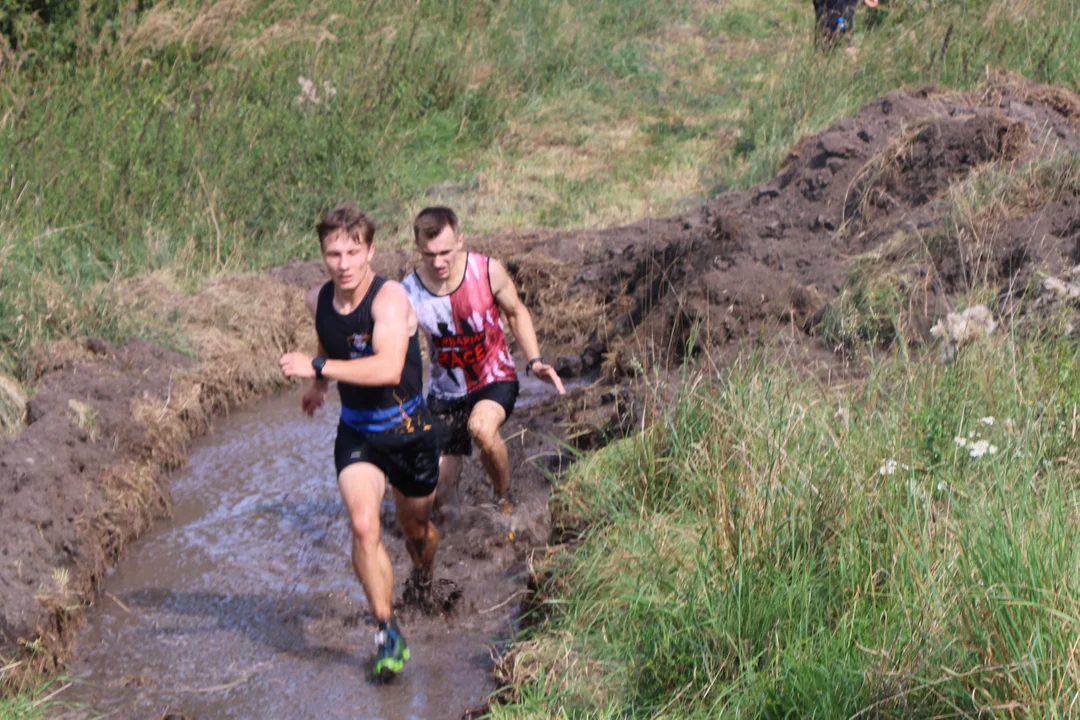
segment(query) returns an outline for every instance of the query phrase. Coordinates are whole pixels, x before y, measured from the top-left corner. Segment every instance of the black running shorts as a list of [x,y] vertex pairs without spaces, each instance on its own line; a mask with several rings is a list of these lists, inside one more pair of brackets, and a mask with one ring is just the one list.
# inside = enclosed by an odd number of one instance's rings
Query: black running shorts
[[474,407],[480,399],[494,401],[503,407],[508,419],[514,408],[519,391],[519,384],[517,380],[494,382],[461,398],[446,401],[429,394],[427,401],[428,407],[433,416],[438,436],[439,451],[443,455],[458,455],[469,456],[472,452],[472,440],[468,430],[468,421]]
[[361,462],[373,464],[383,471],[392,486],[408,497],[426,497],[436,490],[439,473],[439,454],[437,438],[434,427],[411,433],[366,433],[358,431],[343,423],[339,423],[334,455],[336,468],[339,475],[347,465]]

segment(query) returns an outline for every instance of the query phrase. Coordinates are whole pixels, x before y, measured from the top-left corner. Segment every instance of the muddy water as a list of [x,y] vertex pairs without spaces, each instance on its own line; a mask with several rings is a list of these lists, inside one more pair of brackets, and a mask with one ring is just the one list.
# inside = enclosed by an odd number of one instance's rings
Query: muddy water
[[[437,562],[436,576],[455,580],[465,597],[451,616],[404,616],[403,630],[414,654],[405,674],[393,684],[378,687],[365,680],[374,647],[372,618],[348,560],[349,531],[335,484],[332,449],[338,407],[329,407],[313,420],[299,413],[299,392],[290,392],[224,418],[191,452],[186,469],[173,480],[175,514],[134,545],[108,577],[75,647],[74,682],[57,717],[161,718],[166,712],[181,712],[191,718],[455,718],[483,701],[492,688],[489,644],[507,626],[520,585],[523,543],[542,541],[546,492],[539,483],[521,482],[522,503],[511,521],[517,529],[535,527],[515,544],[510,528],[471,505],[457,525],[445,527]],[[384,536],[395,565],[395,598],[410,567],[400,538],[384,527]],[[483,497],[477,460],[471,460],[462,483],[467,504]],[[523,404],[547,390],[530,378],[523,388]],[[531,448],[510,446],[519,463]],[[392,501],[388,492],[384,520],[391,518]]]

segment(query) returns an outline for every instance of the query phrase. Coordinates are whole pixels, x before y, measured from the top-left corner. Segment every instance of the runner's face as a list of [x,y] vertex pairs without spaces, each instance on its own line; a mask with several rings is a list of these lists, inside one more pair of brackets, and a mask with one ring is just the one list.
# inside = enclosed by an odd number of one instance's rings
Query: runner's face
[[463,237],[460,233],[456,233],[452,227],[447,225],[437,236],[426,242],[418,242],[418,248],[423,262],[434,275],[440,279],[447,279],[456,263],[463,245]]
[[323,244],[323,258],[328,272],[338,288],[342,290],[355,290],[366,277],[373,253],[373,247],[362,240],[355,240],[343,231],[337,231],[326,238]]

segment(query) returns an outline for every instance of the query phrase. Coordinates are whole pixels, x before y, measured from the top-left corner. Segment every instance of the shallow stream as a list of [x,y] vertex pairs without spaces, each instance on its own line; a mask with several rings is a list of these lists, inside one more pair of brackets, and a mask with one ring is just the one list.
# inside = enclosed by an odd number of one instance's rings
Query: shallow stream
[[[171,712],[194,718],[338,718],[391,720],[453,718],[482,703],[493,687],[489,646],[513,614],[513,596],[520,593],[521,552],[514,554],[514,535],[496,521],[463,523],[445,530],[435,575],[454,579],[465,592],[458,611],[449,616],[410,618],[402,626],[414,656],[403,676],[390,685],[376,686],[365,679],[374,649],[372,619],[349,561],[349,530],[334,478],[332,451],[338,410],[335,404],[311,420],[299,411],[300,391],[292,391],[223,417],[192,449],[186,467],[173,478],[174,517],[158,523],[128,551],[108,578],[76,644],[71,687],[59,698],[66,703],[58,718],[160,718]],[[546,490],[536,482],[523,484],[518,526],[546,522]],[[400,538],[384,526],[384,538],[395,565],[395,598],[410,567]],[[523,385],[522,406],[550,392],[532,378]],[[529,455],[525,440],[518,449],[512,442],[512,461]],[[475,457],[467,464],[466,475],[480,475]],[[383,517],[390,520],[392,499],[388,492]],[[539,529],[526,541],[542,542]]]

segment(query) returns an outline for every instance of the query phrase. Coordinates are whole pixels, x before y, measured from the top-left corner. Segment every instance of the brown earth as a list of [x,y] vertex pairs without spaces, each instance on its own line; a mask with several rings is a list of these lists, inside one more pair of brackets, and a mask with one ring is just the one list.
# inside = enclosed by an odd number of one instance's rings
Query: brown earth
[[[1080,203],[1076,187],[1020,182],[1030,162],[1075,152],[1080,144],[1080,97],[1005,75],[994,77],[980,93],[897,90],[795,147],[777,177],[755,188],[723,194],[683,215],[597,231],[515,233],[469,240],[469,246],[505,260],[533,312],[543,346],[567,378],[602,371],[600,383],[557,407],[556,429],[586,450],[638,426],[640,410],[614,387],[643,372],[671,370],[692,355],[711,371],[751,348],[764,346],[825,377],[851,372],[843,340],[825,330],[852,286],[855,266],[887,267],[910,301],[905,313],[912,339],[925,338],[930,323],[974,287],[990,288],[1000,314],[1018,310],[1043,275],[1061,276],[1080,260]],[[323,279],[317,263],[292,263],[267,275],[223,279],[193,297],[172,290],[167,277],[140,278],[131,311],[177,316],[199,361],[137,341],[118,348],[90,337],[56,343],[33,359],[35,389],[24,429],[0,447],[0,666],[18,660],[20,671],[49,672],[61,668],[80,616],[106,566],[154,517],[168,512],[168,473],[182,463],[186,447],[213,415],[281,385],[275,362],[282,351],[311,345],[312,330],[300,291]],[[949,187],[988,168],[1019,180],[1018,189],[959,219]],[[406,252],[377,254],[382,273],[398,278],[411,260]],[[241,309],[258,305],[257,318]]]

